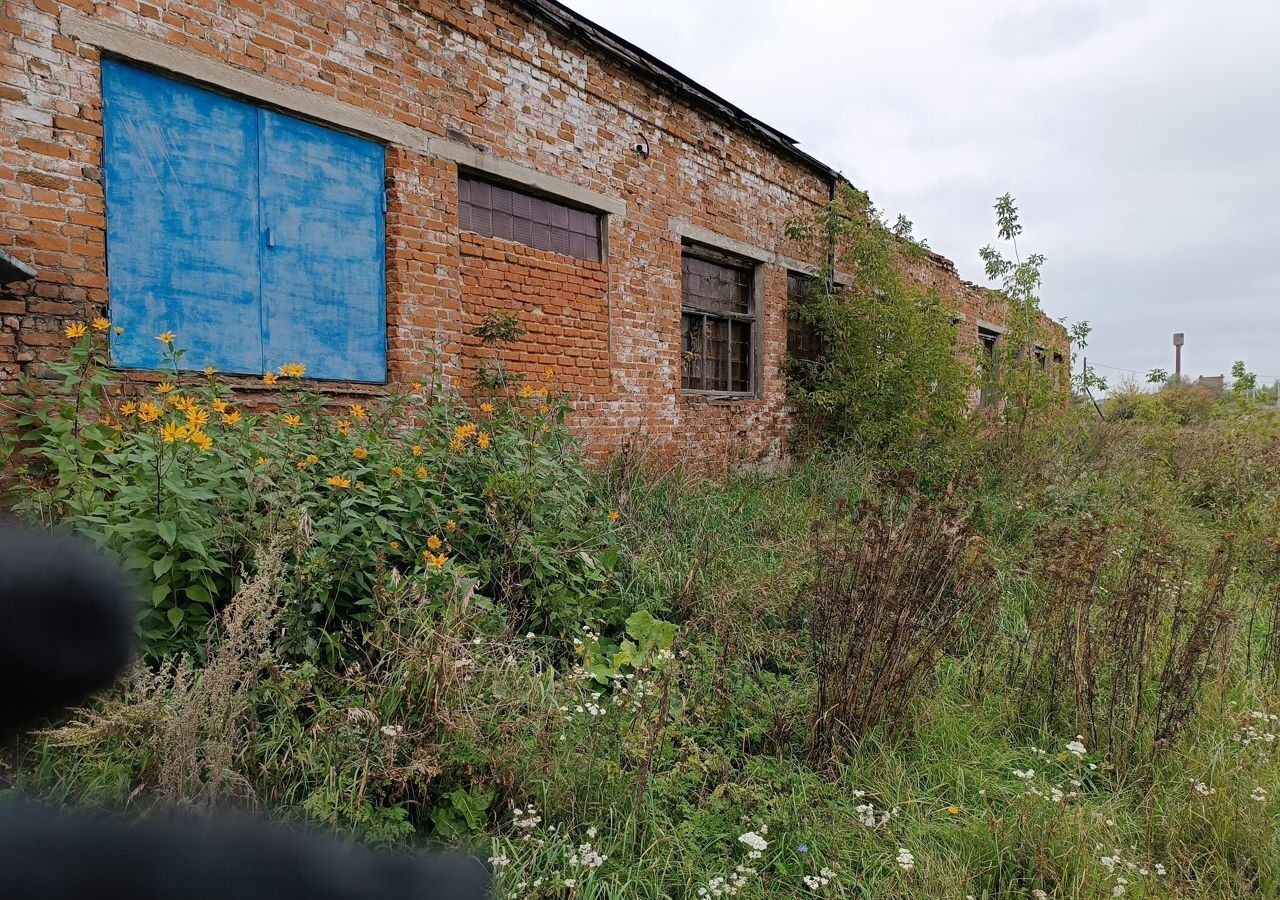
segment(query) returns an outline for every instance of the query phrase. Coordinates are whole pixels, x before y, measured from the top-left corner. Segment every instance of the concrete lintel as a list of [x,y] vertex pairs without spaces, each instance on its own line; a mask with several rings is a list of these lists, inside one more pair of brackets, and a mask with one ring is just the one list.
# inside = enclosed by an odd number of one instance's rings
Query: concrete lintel
[[188,49],[130,31],[68,8],[60,13],[60,30],[64,35],[126,59],[163,69],[299,115],[369,136],[546,193],[558,195],[570,201],[621,217],[626,216],[626,202],[509,161],[498,159],[474,147],[437,136],[425,130],[303,88],[281,84]]
[[771,251],[717,233],[703,227],[686,222],[675,217],[670,217],[668,226],[669,232],[681,238],[764,263],[774,263],[777,259],[777,255]]
[[[817,265],[781,254],[776,254],[776,260],[777,264],[790,270],[817,277],[820,273],[821,267]],[[851,274],[841,271],[836,271],[833,275],[833,282],[842,287],[847,287],[853,283],[853,278]]]
[[1004,327],[987,321],[982,319],[977,319],[977,324],[980,329],[984,329],[1001,335],[1005,333],[1007,329]]

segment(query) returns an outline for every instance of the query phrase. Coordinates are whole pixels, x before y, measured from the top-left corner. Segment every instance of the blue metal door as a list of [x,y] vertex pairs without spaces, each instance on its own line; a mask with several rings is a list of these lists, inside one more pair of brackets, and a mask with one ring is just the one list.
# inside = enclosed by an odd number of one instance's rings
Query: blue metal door
[[111,319],[125,331],[111,340],[114,362],[125,367],[158,368],[165,347],[154,336],[170,330],[187,352],[182,366],[199,369],[211,365],[228,372],[261,373],[258,178],[258,133],[256,109],[227,97],[107,59],[102,62],[104,106],[104,162]]
[[182,368],[258,374],[290,361],[304,363],[311,378],[383,382],[386,376],[386,340],[383,190],[384,150],[380,145],[111,60],[103,61],[108,274],[112,320],[126,330],[112,340],[113,361],[125,367],[157,368],[165,348],[154,336],[170,330],[187,353]]
[[268,369],[287,362],[303,362],[311,377],[374,382],[386,380],[386,336],[383,207],[384,150],[381,145],[264,109],[261,113],[261,216],[266,235],[262,269],[265,359]]

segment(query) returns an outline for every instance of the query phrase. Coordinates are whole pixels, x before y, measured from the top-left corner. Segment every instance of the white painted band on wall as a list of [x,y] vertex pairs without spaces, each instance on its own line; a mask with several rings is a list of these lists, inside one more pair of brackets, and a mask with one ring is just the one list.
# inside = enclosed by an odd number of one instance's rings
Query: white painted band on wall
[[59,17],[62,34],[126,59],[166,70],[278,108],[397,145],[544,193],[557,195],[573,203],[625,219],[627,209],[626,202],[545,173],[498,158],[475,147],[434,135],[420,128],[299,87],[281,84],[202,54],[107,23],[71,9],[63,9]]

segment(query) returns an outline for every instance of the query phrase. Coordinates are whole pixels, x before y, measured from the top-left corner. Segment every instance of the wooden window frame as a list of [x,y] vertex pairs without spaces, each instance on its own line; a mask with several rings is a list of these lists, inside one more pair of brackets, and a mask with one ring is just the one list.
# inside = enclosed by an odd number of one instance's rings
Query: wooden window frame
[[999,331],[981,326],[977,330],[977,341],[981,355],[979,362],[981,370],[978,391],[978,408],[987,409],[994,407],[998,401],[993,392],[1000,382],[1000,374],[996,352],[1003,337]]
[[[681,247],[680,394],[687,396],[730,399],[751,399],[759,397],[761,320],[762,296],[762,267],[758,261],[693,242],[683,241]],[[743,313],[715,311],[688,304],[684,289],[685,259],[695,259],[744,272],[747,276],[747,311]],[[749,343],[747,355],[747,388],[743,390],[707,388],[707,338],[709,321],[725,321],[729,329],[727,337],[726,384],[731,387],[734,381],[732,350],[734,324],[746,324]],[[686,318],[701,318],[703,338],[702,353],[702,388],[684,387],[684,323]]]
[[[607,221],[604,213],[553,196],[532,191],[518,185],[460,170],[458,174],[458,221],[460,230],[589,263],[607,265]],[[588,216],[595,228],[584,224]],[[538,221],[545,211],[547,222]]]
[[[818,276],[794,270],[787,270],[787,342],[786,349],[789,357],[810,362],[819,362],[824,355],[823,336],[814,324],[794,319],[791,313],[794,304],[803,300],[803,294],[792,289],[794,284],[805,285],[800,290],[815,286],[820,282]],[[807,340],[812,342],[813,347],[799,352],[793,344],[793,335],[802,335],[808,333]]]

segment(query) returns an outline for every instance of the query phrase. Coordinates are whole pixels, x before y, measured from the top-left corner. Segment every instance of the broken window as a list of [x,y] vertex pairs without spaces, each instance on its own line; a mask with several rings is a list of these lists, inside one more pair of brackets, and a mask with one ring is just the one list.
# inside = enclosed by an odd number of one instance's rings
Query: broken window
[[800,315],[799,311],[817,288],[819,282],[814,276],[788,271],[787,280],[787,352],[792,358],[811,362],[815,362],[821,359],[823,351],[821,333],[817,326]]
[[753,344],[756,310],[754,291],[754,265],[747,260],[699,247],[686,246],[682,256],[682,350],[681,386],[685,391],[749,394],[755,389]]
[[979,396],[979,407],[986,408],[994,405],[998,397],[997,388],[999,381],[999,362],[997,352],[1000,335],[997,331],[979,326],[978,335],[980,355],[979,359],[980,373]]
[[460,174],[458,184],[459,205],[458,214],[460,229],[591,262],[602,262],[601,214],[524,192],[518,189]]

